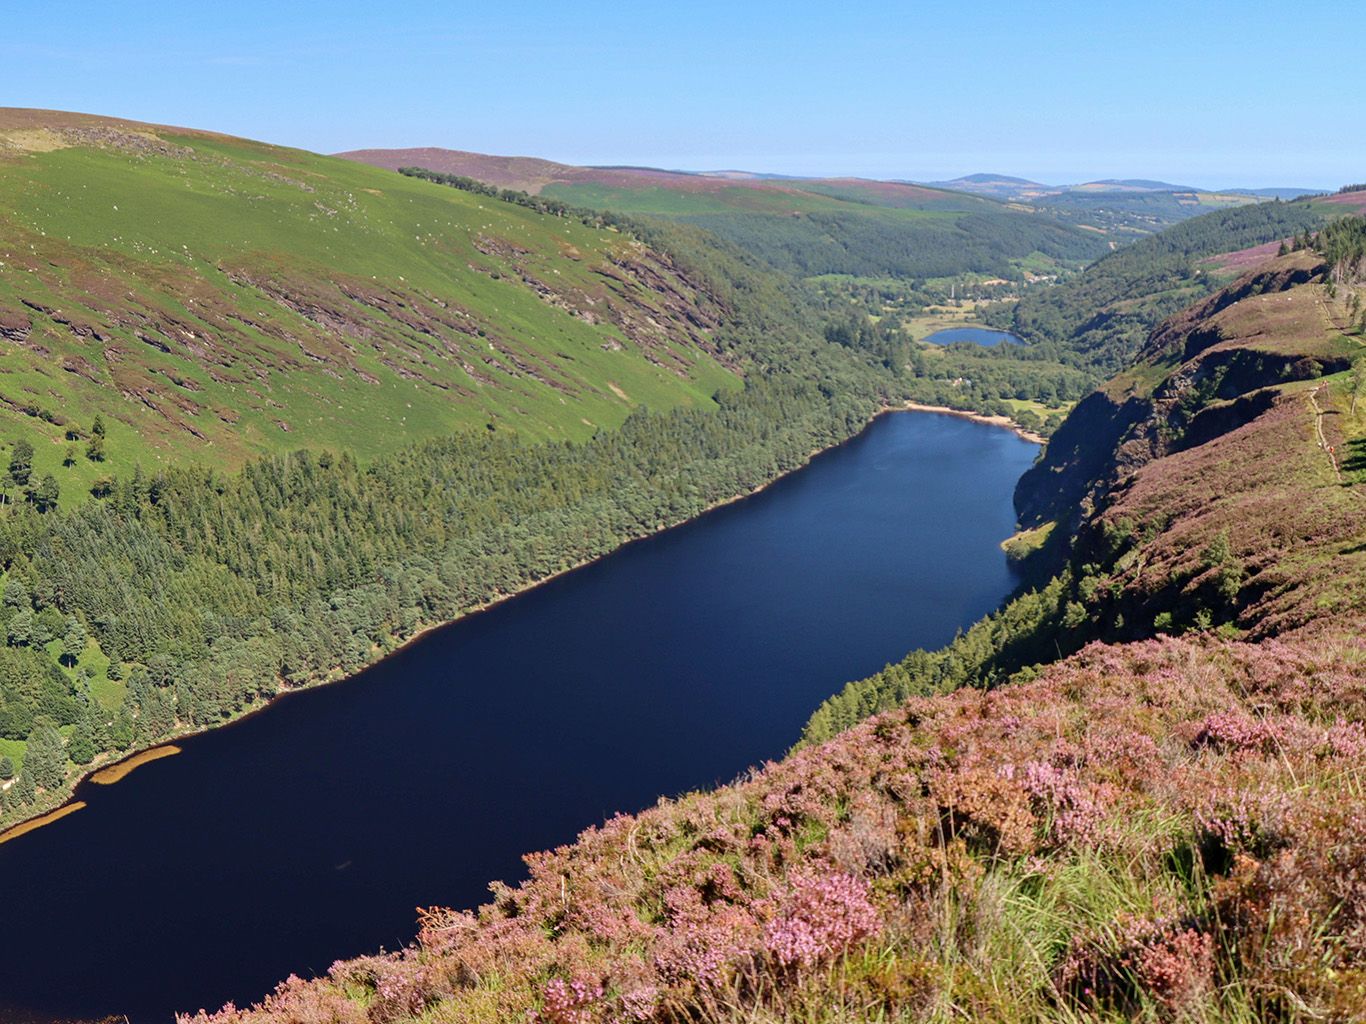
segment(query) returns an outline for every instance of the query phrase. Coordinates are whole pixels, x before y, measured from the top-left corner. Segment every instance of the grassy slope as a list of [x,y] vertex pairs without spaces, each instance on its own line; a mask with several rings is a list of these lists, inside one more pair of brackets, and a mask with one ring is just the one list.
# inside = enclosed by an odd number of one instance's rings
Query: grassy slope
[[790,215],[794,212],[846,212],[855,207],[865,214],[911,221],[928,212],[993,212],[1003,208],[994,202],[967,194],[877,182],[848,180],[784,182],[735,182],[724,179],[703,179],[708,186],[699,188],[691,179],[681,182],[643,178],[629,186],[604,183],[567,183],[545,186],[541,194],[583,206],[673,216],[742,212]]
[[[708,229],[799,277],[856,270],[862,279],[890,271],[897,277],[935,277],[999,269],[1007,265],[1075,268],[1106,251],[1104,243],[1092,232],[1064,225],[1043,214],[972,195],[910,185],[853,179],[733,182],[725,179],[641,176],[636,179],[605,182],[570,181],[545,185],[540,193],[577,205],[665,216]],[[987,247],[973,241],[985,231],[994,240]]]
[[[230,468],[252,455],[301,447],[351,448],[363,457],[394,449],[412,439],[490,423],[531,436],[578,439],[620,423],[633,407],[708,403],[714,390],[739,383],[715,358],[709,336],[722,311],[661,258],[628,238],[345,161],[223,137],[57,115],[36,117],[0,112],[0,326],[0,439],[23,432],[36,446],[35,472],[56,474],[66,496],[81,493],[97,477],[184,456]],[[108,461],[97,465],[84,456],[84,441],[96,413],[108,424]],[[75,465],[65,469],[64,419],[81,433]]]
[[1128,241],[1211,211],[1265,202],[1264,198],[1238,193],[1217,193],[1194,191],[1090,191],[1082,188],[1029,200],[1029,205],[1068,222],[1083,224],[1105,231],[1118,240]]
[[292,979],[255,1010],[225,1009],[216,1022],[305,1020],[776,1021],[1350,1021],[1366,1015],[1365,817],[1360,812],[1366,766],[1366,500],[1363,496],[1366,402],[1353,412],[1341,368],[1366,345],[1341,329],[1344,300],[1303,279],[1315,260],[1297,252],[1251,275],[1157,331],[1141,366],[1115,380],[1100,398],[1119,411],[1126,399],[1144,403],[1145,414],[1125,417],[1074,528],[1079,615],[1071,628],[1108,637],[1010,687],[919,698],[729,788],[683,798],[585,832],[576,844],[527,858],[531,879],[472,914],[426,911],[418,943],[402,952],[341,963],[314,983]]

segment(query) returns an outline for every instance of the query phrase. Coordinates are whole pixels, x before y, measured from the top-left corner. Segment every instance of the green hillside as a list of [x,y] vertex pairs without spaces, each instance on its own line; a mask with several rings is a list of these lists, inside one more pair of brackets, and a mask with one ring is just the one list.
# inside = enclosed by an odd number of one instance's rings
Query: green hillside
[[[633,408],[709,405],[716,389],[740,386],[733,365],[723,365],[714,333],[726,313],[721,297],[703,292],[665,258],[630,237],[327,157],[220,136],[75,116],[13,111],[0,115],[0,440],[22,433],[35,444],[34,471],[55,473],[65,495],[84,491],[101,476],[180,458],[231,469],[249,457],[306,446],[350,450],[365,459],[421,438],[471,426],[513,430],[530,438],[584,439],[600,426],[617,427]],[[95,463],[84,453],[96,415],[106,425],[105,459]]]
[[1076,269],[1110,249],[1104,236],[1092,227],[1066,224],[1029,206],[1009,205],[989,197],[916,184],[850,178],[800,179],[713,176],[642,168],[577,167],[545,161],[430,148],[406,150],[358,150],[343,157],[388,169],[421,168],[564,202],[575,207],[664,217],[705,228],[797,278],[830,275],[900,279],[1004,275],[1021,282],[1027,273]]
[[1035,345],[1040,353],[1109,376],[1133,361],[1148,334],[1162,319],[1217,290],[1257,261],[1229,266],[1226,254],[1269,246],[1259,254],[1260,260],[1274,256],[1278,242],[1314,229],[1353,210],[1340,196],[1265,203],[1209,213],[1128,245],[1098,260],[1079,275],[1054,287],[1029,293],[1019,302],[981,310],[979,316],[991,325],[1011,330]]
[[970,274],[1019,276],[1026,260],[1056,268],[1077,267],[1109,250],[1104,240],[1094,232],[1064,224],[1046,215],[1015,209],[982,197],[919,186],[847,179],[788,182],[733,182],[704,179],[706,186],[671,179],[659,184],[642,177],[639,186],[574,182],[545,185],[539,194],[582,206],[664,216],[705,228],[799,278],[835,274],[864,278],[934,278]]
[[1081,187],[1031,199],[1030,204],[1065,222],[1083,224],[1107,231],[1116,239],[1131,240],[1208,212],[1263,202],[1263,198],[1247,193],[1188,190],[1115,190],[1093,191]]

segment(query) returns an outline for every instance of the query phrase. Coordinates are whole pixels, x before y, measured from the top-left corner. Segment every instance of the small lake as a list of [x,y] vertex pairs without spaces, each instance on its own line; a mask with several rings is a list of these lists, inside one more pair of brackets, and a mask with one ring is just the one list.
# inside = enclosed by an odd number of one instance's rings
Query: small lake
[[653,804],[658,796],[726,782],[752,765],[783,756],[818,703],[849,680],[870,675],[916,646],[937,647],[996,606],[1014,585],[998,543],[1013,530],[1012,491],[1038,449],[1004,430],[945,415],[904,413],[880,417],[863,434],[767,489],[434,632],[348,681],[287,696],[262,714],[182,742],[183,753],[145,765],[114,786],[81,788],[88,807],[0,847],[0,915],[9,937],[0,964],[0,1019],[126,1015],[133,1024],[170,1024],[173,1011],[257,1001],[291,972],[311,977],[339,958],[399,947],[414,937],[417,906],[472,907],[486,901],[488,880],[522,878],[521,853],[571,842],[582,828]]
[[969,342],[988,347],[992,347],[1003,342],[1023,344],[1022,339],[1008,332],[976,327],[963,327],[940,330],[926,337],[925,342],[941,345],[957,342]]

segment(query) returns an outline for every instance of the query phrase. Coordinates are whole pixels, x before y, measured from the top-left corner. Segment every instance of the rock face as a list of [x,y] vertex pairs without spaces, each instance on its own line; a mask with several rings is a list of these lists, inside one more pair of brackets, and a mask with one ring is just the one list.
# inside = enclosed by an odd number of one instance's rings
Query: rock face
[[1016,490],[1016,508],[1023,526],[1034,526],[1053,519],[1076,531],[1086,510],[1098,508],[1107,493],[1148,463],[1178,451],[1195,448],[1243,426],[1271,408],[1277,393],[1287,385],[1347,369],[1353,350],[1325,331],[1315,292],[1305,286],[1324,270],[1314,254],[1303,252],[1270,261],[1245,274],[1227,288],[1167,320],[1154,331],[1135,368],[1119,376],[1081,402],[1050,441],[1041,461],[1021,478]]

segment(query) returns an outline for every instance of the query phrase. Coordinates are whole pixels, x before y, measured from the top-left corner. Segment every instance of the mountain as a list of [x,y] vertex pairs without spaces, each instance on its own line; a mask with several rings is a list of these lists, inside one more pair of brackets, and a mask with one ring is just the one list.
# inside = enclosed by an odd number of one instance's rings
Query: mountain
[[[743,171],[688,172],[636,166],[572,166],[534,158],[496,156],[438,148],[356,150],[335,154],[340,158],[394,170],[404,167],[420,167],[446,174],[471,177],[495,186],[540,194],[580,205],[593,205],[589,198],[595,192],[575,186],[592,186],[631,193],[646,193],[658,189],[705,196],[724,207],[751,208],[756,204],[792,202],[814,204],[818,208],[831,208],[824,192],[808,193],[808,186],[860,188],[906,203],[941,203],[945,209],[982,209],[985,204],[968,196],[945,195],[945,190],[904,183],[885,183],[859,179],[797,178]],[[608,207],[628,212],[667,213],[671,210],[656,208],[659,200],[648,195]]]
[[1190,186],[1176,185],[1160,181],[1145,179],[1104,179],[1068,187],[1072,190],[1091,191],[1140,191],[1169,192],[1194,192],[1200,191]]
[[967,274],[1023,280],[1026,271],[1075,268],[1106,251],[1105,241],[1081,226],[1065,225],[1046,215],[1010,208],[985,196],[920,185],[853,178],[798,179],[704,175],[638,168],[586,168],[428,148],[424,150],[360,150],[338,155],[387,168],[420,167],[443,174],[472,178],[502,188],[526,191],[578,207],[660,216],[708,230],[758,256],[777,269],[801,278],[837,275],[875,279],[939,278]]
[[965,176],[960,180],[976,184],[984,184],[998,181],[1011,184],[1023,185],[1036,184],[1027,179],[1002,175],[997,175],[986,173],[979,173]]
[[[526,857],[530,877],[516,888],[496,883],[479,911],[423,909],[418,941],[405,950],[336,963],[321,979],[285,981],[257,1007],[183,1019],[208,1024],[396,1018],[567,1021],[940,1019],[944,1008],[969,1021],[1112,1019],[1281,1021],[1293,1019],[1358,1020],[1363,1014],[1366,831],[1355,795],[1366,766],[1366,604],[1366,401],[1366,373],[1348,369],[1363,353],[1358,307],[1366,226],[1354,218],[1323,230],[1316,248],[1277,256],[1156,326],[1136,363],[1077,406],[1018,492],[1024,522],[1051,532],[1066,566],[1044,589],[1025,594],[938,654],[918,653],[829,703],[813,721],[812,744],[745,780],[587,829],[574,844]],[[896,701],[877,717],[876,694]]]
[[1059,187],[1047,185],[1023,178],[999,174],[975,173],[950,180],[927,183],[932,186],[987,195],[1009,200],[1032,199],[1062,191]]
[[[710,405],[715,390],[740,386],[736,363],[717,346],[726,300],[699,287],[673,260],[621,234],[483,199],[346,161],[204,132],[77,115],[11,110],[0,112],[0,321],[6,345],[0,392],[0,437],[23,431],[36,446],[35,472],[54,471],[72,496],[109,473],[181,458],[232,469],[254,456],[306,446],[352,450],[362,458],[469,425],[516,430],[530,437],[585,438],[599,426],[617,426],[636,406]],[[97,415],[109,433],[101,463],[79,457],[64,467],[69,439],[84,445]]]

